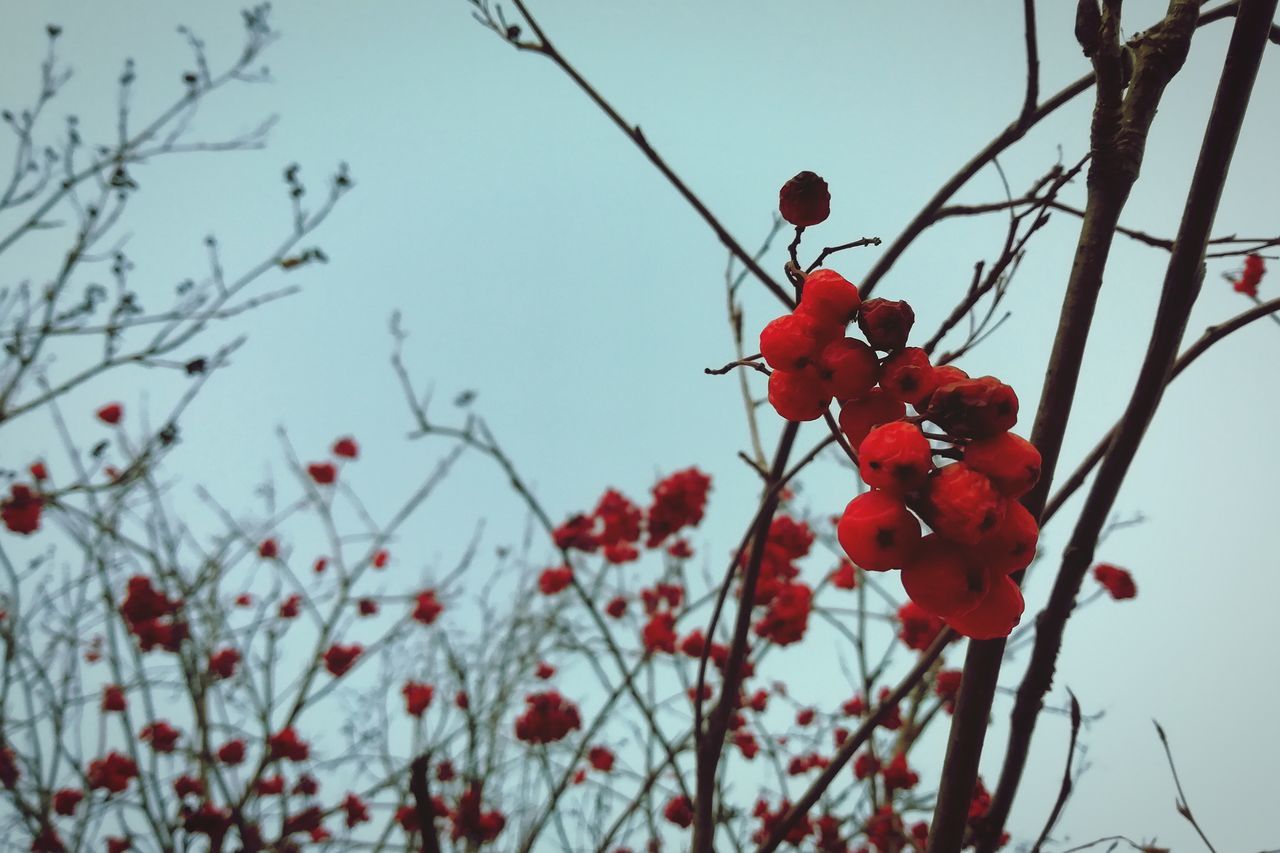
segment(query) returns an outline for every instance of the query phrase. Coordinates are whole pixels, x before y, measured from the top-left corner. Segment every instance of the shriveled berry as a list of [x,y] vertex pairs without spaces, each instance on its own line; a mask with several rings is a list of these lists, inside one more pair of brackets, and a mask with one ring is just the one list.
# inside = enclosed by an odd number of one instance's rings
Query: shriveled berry
[[998,492],[988,478],[961,461],[943,467],[930,479],[920,507],[922,515],[934,531],[958,543],[973,545],[994,532],[1004,519],[1009,502]]
[[952,435],[969,438],[987,438],[1009,430],[1017,423],[1018,400],[1014,390],[990,375],[978,378],[962,380],[938,387],[930,402],[925,416]]
[[857,287],[837,273],[829,269],[818,269],[805,278],[801,300],[795,313],[806,314],[821,323],[836,325],[842,329],[856,317],[861,301]]
[[962,614],[944,618],[948,625],[961,634],[972,639],[983,640],[1007,637],[1018,624],[1025,607],[1024,600],[1018,585],[1006,576],[995,576],[990,579],[989,590],[976,607]]
[[1011,501],[1008,505],[1003,521],[979,544],[972,547],[975,560],[990,570],[1005,574],[1010,574],[1026,569],[1034,559],[1039,536],[1039,529],[1036,519],[1022,504]]
[[782,185],[779,196],[779,209],[782,216],[789,223],[796,226],[810,226],[818,224],[828,218],[830,210],[830,194],[827,183],[818,175],[810,171],[802,171]]
[[1040,452],[1027,440],[1012,433],[1005,432],[991,437],[970,442],[964,449],[964,462],[989,477],[1000,492],[1011,499],[1016,499],[1027,493],[1038,481],[1042,465]]
[[925,350],[915,347],[906,347],[897,351],[887,358],[882,366],[880,385],[890,396],[913,405],[933,392],[937,384],[933,367]]
[[921,539],[920,523],[901,500],[883,491],[873,490],[856,497],[848,504],[838,524],[837,533],[839,542],[851,560],[864,570],[882,571],[901,567]]
[[932,448],[918,426],[904,421],[897,421],[873,428],[858,447],[860,476],[869,486],[899,494],[915,490],[924,484],[932,467]]
[[901,575],[904,588],[911,600],[928,612],[946,620],[974,609],[988,592],[990,581],[988,573],[971,559],[967,551],[935,533],[923,537],[903,566]]
[[872,388],[865,396],[858,399],[843,401],[839,421],[841,429],[852,447],[857,448],[873,427],[900,419],[905,415],[906,409],[905,404],[891,397],[880,388]]
[[872,298],[863,302],[858,320],[858,325],[869,343],[874,349],[885,352],[892,352],[905,346],[915,319],[914,311],[906,301],[895,301],[878,298]]
[[820,372],[828,395],[838,400],[854,399],[865,396],[876,384],[879,372],[879,361],[871,347],[857,339],[845,337],[828,343],[823,349],[819,361]]
[[776,370],[771,374],[768,384],[768,399],[780,416],[791,421],[810,421],[821,417],[831,399],[825,394],[822,382],[813,368],[799,371]]

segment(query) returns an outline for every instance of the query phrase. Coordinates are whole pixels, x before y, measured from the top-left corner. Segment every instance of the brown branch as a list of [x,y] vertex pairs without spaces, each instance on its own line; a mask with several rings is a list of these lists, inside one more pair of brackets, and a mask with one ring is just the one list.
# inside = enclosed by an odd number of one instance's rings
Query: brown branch
[[431,799],[429,784],[429,776],[430,754],[424,753],[414,759],[410,767],[410,790],[414,798],[414,810],[422,836],[424,853],[442,853],[434,823],[435,814]]
[[553,44],[522,0],[512,0],[538,38],[538,42],[520,41],[517,34],[513,37],[508,29],[503,31],[504,37],[518,49],[541,54],[561,68],[628,138],[632,141],[715,233],[722,244],[780,301],[790,309],[796,304],[788,292],[763,270],[752,255],[744,249],[721,222],[675,172],[649,143],[638,125],[629,124],[617,111],[577,70]]
[[[1266,316],[1276,320],[1276,313],[1280,311],[1280,297],[1257,305],[1223,323],[1208,327],[1201,337],[1180,356],[1175,363],[1168,381],[1171,382],[1210,348],[1214,344],[1243,327]],[[1070,497],[1078,490],[1094,467],[1102,460],[1119,427],[1118,422],[1105,434],[1081,463],[1049,500],[1041,517],[1042,525],[1050,520]]]
[[1070,737],[1067,758],[1059,793],[1045,826],[1032,849],[1032,853],[1039,853],[1057,821],[1073,789],[1072,768],[1082,718],[1079,703],[1074,694],[1067,690],[1070,697]]
[[[1165,19],[1124,46],[1120,42],[1119,2],[1105,3],[1092,57],[1097,83],[1091,135],[1091,153],[1086,210],[1031,438],[1043,457],[1042,478],[1022,501],[1035,518],[1041,517],[1074,401],[1082,360],[1115,230],[1142,162],[1146,137],[1164,89],[1185,61],[1198,14],[1198,4],[1192,0],[1173,0]],[[929,839],[928,853],[946,853],[959,849],[968,819],[968,812],[1005,645],[1004,639],[970,642],[954,716]],[[1126,55],[1132,58],[1132,75],[1126,75]]]
[[[702,734],[696,751],[697,761],[694,832],[692,850],[696,853],[712,853],[714,849],[715,781],[730,717],[737,699],[742,673],[757,584],[765,552],[770,526],[779,502],[779,490],[770,489],[757,516],[751,535],[751,551],[742,582],[736,622],[729,655],[725,667],[718,701],[711,713],[706,732]],[[780,438],[770,472],[770,484],[782,480],[799,427],[797,422],[788,422]]]
[[1023,106],[1019,118],[1019,123],[1028,123],[1035,112],[1039,97],[1039,66],[1035,11],[1035,0],[1024,0],[1024,20],[1027,61],[1027,81]]
[[862,744],[868,740],[887,711],[898,704],[919,684],[949,643],[958,637],[952,629],[944,629],[920,656],[915,665],[859,726],[841,745],[821,774],[774,827],[766,841],[758,848],[757,853],[772,853],[783,841],[790,830],[813,806]]
[[1178,795],[1175,806],[1178,813],[1188,820],[1211,852],[1216,853],[1216,850],[1194,818],[1179,779],[1167,737],[1163,729],[1157,721],[1152,720],[1165,752]]
[[978,848],[989,852],[1008,815],[1029,751],[1029,743],[1043,698],[1050,686],[1064,631],[1099,537],[1133,459],[1174,369],[1177,349],[1204,276],[1204,254],[1277,4],[1277,0],[1242,0],[1175,243],[1166,272],[1151,341],[1129,403],[1110,444],[1068,544],[1048,603],[1037,619],[1036,641],[1012,711],[1009,749]]

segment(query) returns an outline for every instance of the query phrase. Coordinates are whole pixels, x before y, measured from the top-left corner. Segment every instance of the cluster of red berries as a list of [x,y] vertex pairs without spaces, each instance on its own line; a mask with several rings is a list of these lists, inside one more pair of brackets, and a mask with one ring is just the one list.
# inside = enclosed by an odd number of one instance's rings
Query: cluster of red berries
[[44,502],[40,494],[30,486],[14,482],[10,487],[10,496],[0,502],[0,517],[7,529],[17,534],[28,535],[38,530]]
[[91,761],[86,772],[86,780],[90,789],[104,789],[111,793],[119,793],[124,791],[132,779],[138,777],[138,767],[132,759],[116,751],[110,751],[105,757]]
[[[866,571],[900,569],[907,594],[921,610],[967,636],[982,639],[1007,636],[1020,619],[1024,605],[1018,585],[1007,576],[1025,569],[1034,557],[1039,534],[1037,521],[1017,500],[1037,483],[1041,461],[1032,444],[1009,432],[1017,421],[1018,401],[1013,389],[991,376],[972,378],[955,366],[934,366],[925,350],[906,345],[915,318],[907,302],[862,298],[856,286],[832,270],[820,269],[803,278],[797,309],[766,324],[760,335],[760,353],[771,368],[768,398],[779,415],[794,422],[820,419],[834,399],[842,405],[838,425],[857,456],[860,476],[871,490],[850,501],[838,523],[838,539],[851,560]],[[928,624],[911,626],[912,646],[932,633]],[[846,335],[847,327],[856,321],[864,339]],[[935,456],[959,458],[950,464],[936,465]],[[934,424],[942,433],[925,434],[923,423]],[[789,188],[801,175],[783,189],[784,215]],[[952,447],[935,448],[934,441],[944,441]],[[922,536],[922,520],[933,532]]]
[[525,742],[545,744],[561,740],[572,730],[581,728],[581,717],[577,707],[556,690],[531,694],[525,697],[526,711],[516,720],[515,729],[517,738]]
[[1233,280],[1233,288],[1236,292],[1244,294],[1252,298],[1257,298],[1258,286],[1265,271],[1264,259],[1258,254],[1250,254],[1245,257],[1243,269],[1239,277]]
[[180,618],[183,600],[169,598],[155,588],[149,578],[140,575],[131,577],[127,583],[126,593],[119,610],[129,631],[137,638],[140,647],[144,652],[159,647],[170,652],[177,652],[182,640],[188,636],[187,624]]

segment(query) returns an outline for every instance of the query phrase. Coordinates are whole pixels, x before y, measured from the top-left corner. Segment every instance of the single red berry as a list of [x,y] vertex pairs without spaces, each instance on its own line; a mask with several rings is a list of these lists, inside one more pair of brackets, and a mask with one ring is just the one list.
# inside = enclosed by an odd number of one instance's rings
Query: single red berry
[[335,481],[337,471],[335,466],[331,463],[312,463],[308,464],[307,469],[309,475],[316,484],[323,485],[327,485],[331,484]]
[[354,459],[358,457],[358,446],[353,437],[347,436],[337,440],[332,447],[332,451],[335,456],[350,459]]
[[859,446],[858,451],[860,476],[868,486],[901,494],[915,490],[924,484],[932,468],[932,448],[918,426],[904,421],[895,421],[872,429]]
[[[935,390],[948,384],[969,378],[968,374],[957,366],[949,365],[936,366],[934,370]],[[931,393],[915,403],[916,412],[922,412],[926,411],[932,399],[933,393]]]
[[823,326],[810,316],[799,314],[787,314],[775,319],[765,326],[760,335],[760,350],[766,362],[774,369],[796,370],[816,361],[823,345],[832,338],[834,330]]
[[1017,423],[1018,400],[1014,390],[993,377],[985,376],[974,379],[961,380],[938,387],[929,402],[926,417],[952,435],[967,438],[988,438],[1009,430]]
[[916,347],[905,347],[896,351],[885,360],[882,366],[880,385],[891,397],[914,405],[932,393],[937,385],[934,369],[927,354],[923,349]]
[[123,412],[122,404],[117,403],[111,403],[104,406],[97,410],[96,415],[103,422],[109,424],[118,424],[121,419]]
[[1136,586],[1130,573],[1126,570],[1110,564],[1100,563],[1094,567],[1093,571],[1095,578],[1108,592],[1114,600],[1132,599],[1136,597]]
[[989,591],[989,574],[971,559],[966,550],[935,533],[924,537],[903,566],[901,575],[904,588],[911,600],[928,612],[946,620],[974,609]]
[[985,537],[980,544],[972,547],[974,559],[989,570],[1003,574],[1010,574],[1026,569],[1035,557],[1039,534],[1039,528],[1035,518],[1025,507],[1012,500],[1008,505],[1004,518],[991,534]]
[[861,399],[843,401],[839,418],[839,424],[848,441],[852,447],[857,448],[873,427],[900,419],[905,416],[906,408],[904,403],[891,397],[882,388],[873,388]]
[[1024,600],[1018,585],[1006,576],[998,574],[990,578],[990,588],[976,607],[962,614],[954,615],[945,619],[949,626],[961,634],[972,639],[983,640],[1007,637],[1019,622],[1025,607]]
[[857,399],[865,396],[877,383],[879,371],[879,363],[874,351],[865,342],[852,338],[846,337],[829,342],[823,349],[819,361],[819,371],[823,380],[825,393],[837,400]]
[[892,352],[905,346],[915,319],[914,312],[910,305],[904,301],[893,301],[880,298],[871,298],[862,303],[858,324],[870,346],[879,351]]
[[854,498],[847,506],[839,522],[837,534],[841,546],[852,561],[863,569],[881,571],[901,567],[921,538],[920,523],[901,500],[883,491],[870,491]]
[[1012,433],[1005,432],[988,438],[973,441],[964,447],[964,461],[971,467],[989,477],[999,492],[1011,499],[1020,498],[1030,490],[1039,479],[1042,461],[1039,451],[1027,440]]
[[801,227],[816,225],[827,219],[830,211],[830,194],[827,183],[818,175],[810,171],[803,171],[789,180],[782,186],[779,196],[779,209],[782,216],[790,224]]
[[821,417],[830,401],[830,397],[825,394],[822,383],[814,369],[802,371],[775,370],[769,378],[768,389],[768,399],[780,416],[791,421],[810,421]]
[[796,313],[807,315],[824,325],[834,325],[841,330],[856,317],[861,301],[857,287],[833,270],[819,269],[805,277],[801,300]]
[[941,468],[930,480],[920,508],[922,516],[934,531],[956,542],[968,545],[976,544],[995,530],[1005,517],[1009,501],[1000,494],[988,478],[962,462],[958,462]]

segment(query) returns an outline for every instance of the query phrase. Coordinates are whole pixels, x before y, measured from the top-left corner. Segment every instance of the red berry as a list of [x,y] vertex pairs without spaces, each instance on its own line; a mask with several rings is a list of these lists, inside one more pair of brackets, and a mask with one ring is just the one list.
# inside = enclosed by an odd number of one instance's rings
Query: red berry
[[863,398],[843,401],[838,423],[851,446],[858,447],[873,427],[900,419],[905,415],[906,409],[905,404],[889,396],[880,388],[872,388]]
[[810,421],[821,417],[831,399],[824,392],[822,383],[814,370],[796,371],[775,370],[770,376],[768,386],[768,399],[780,416],[791,421]]
[[1094,567],[1093,572],[1096,580],[1106,589],[1113,599],[1118,600],[1136,598],[1136,586],[1130,573],[1126,570],[1110,564],[1100,563]]
[[837,531],[839,542],[851,560],[863,569],[879,571],[900,567],[921,538],[920,523],[900,499],[881,491],[871,491],[854,498],[847,506],[840,520]]
[[822,351],[819,362],[820,372],[823,379],[825,393],[838,400],[856,399],[865,396],[876,384],[879,372],[879,363],[874,351],[866,344],[856,339],[846,337],[828,343]]
[[777,318],[765,326],[760,335],[760,350],[766,362],[775,369],[796,370],[816,361],[823,346],[831,337],[823,326],[811,317],[800,314],[788,314]]
[[992,576],[989,590],[976,607],[962,614],[946,618],[948,625],[961,634],[972,639],[983,640],[1007,637],[1020,621],[1025,605],[1023,597],[1017,584],[1005,576]]
[[780,190],[779,199],[779,209],[782,216],[789,223],[796,226],[810,226],[822,223],[830,214],[830,194],[827,183],[818,175],[809,171],[803,171],[786,182]]
[[948,619],[975,609],[989,590],[989,574],[973,561],[967,551],[937,534],[931,534],[921,539],[917,547],[902,567],[901,575],[904,588],[911,600],[925,610],[941,618]]
[[841,330],[856,317],[861,300],[857,287],[833,270],[819,269],[805,277],[800,304],[795,313],[805,314],[824,324],[838,326]]
[[942,467],[930,481],[920,509],[922,516],[934,531],[956,542],[968,545],[976,544],[994,531],[1004,519],[1009,502],[999,493],[987,477],[961,462]]
[[979,545],[973,546],[974,558],[987,569],[1002,574],[1010,574],[1026,569],[1035,557],[1039,534],[1038,522],[1027,509],[1017,502],[1010,502],[1003,521]]
[[[948,364],[934,367],[935,390],[948,384],[969,378],[968,374],[960,368]],[[925,412],[932,399],[932,392],[929,395],[919,400],[915,406],[917,412]]]
[[988,438],[1009,430],[1017,423],[1018,399],[1012,388],[989,376],[962,380],[938,387],[930,402],[925,416],[952,435],[969,438]]
[[918,426],[904,421],[897,421],[873,428],[858,447],[860,476],[869,486],[898,494],[913,491],[924,484],[932,467],[932,448]]
[[991,437],[970,442],[964,449],[964,461],[971,467],[989,477],[999,492],[1012,499],[1019,498],[1031,489],[1039,479],[1041,468],[1041,455],[1029,441],[1012,433],[1005,432]]
[[121,404],[117,403],[111,403],[104,406],[97,410],[96,414],[99,419],[105,423],[114,425],[120,422],[123,412]]
[[904,301],[893,301],[880,298],[873,298],[862,303],[858,324],[869,344],[877,350],[887,352],[895,351],[905,346],[915,319],[914,312],[910,305]]
[[880,385],[891,397],[914,405],[932,393],[937,385],[934,369],[925,350],[915,347],[906,347],[897,351],[887,358],[882,366]]

